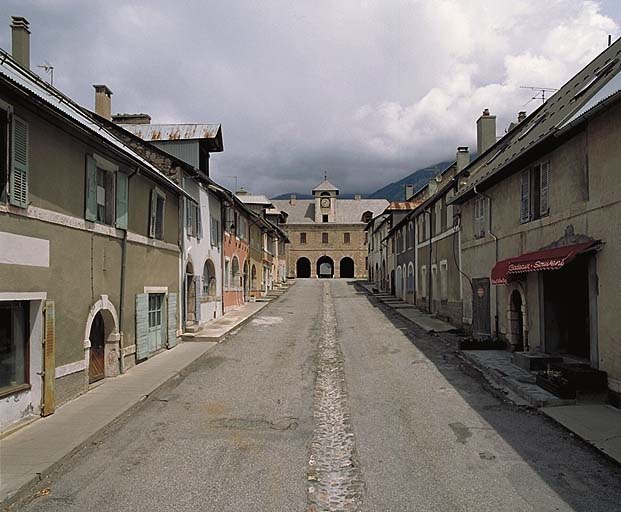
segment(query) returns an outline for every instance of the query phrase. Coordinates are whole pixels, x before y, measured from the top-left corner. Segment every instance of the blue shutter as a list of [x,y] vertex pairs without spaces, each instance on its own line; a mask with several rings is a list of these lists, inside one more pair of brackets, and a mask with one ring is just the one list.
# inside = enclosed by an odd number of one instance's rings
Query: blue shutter
[[195,274],[194,278],[195,292],[195,320],[198,325],[201,319],[201,308],[202,286],[202,281],[201,276]]
[[177,323],[176,319],[177,305],[177,293],[168,293],[167,298],[167,329],[168,333],[167,340],[167,345],[169,349],[177,345]]
[[136,323],[136,331],[135,335],[136,353],[137,360],[142,360],[147,358],[149,354],[149,337],[148,314],[148,294],[136,294],[136,305],[135,309]]
[[10,203],[21,208],[27,208],[28,204],[28,182],[29,160],[29,137],[28,124],[23,120],[13,115],[12,126],[12,153],[10,177]]
[[128,176],[121,172],[116,172],[116,227],[120,229],[128,229]]
[[85,188],[85,219],[93,222],[97,220],[97,164],[95,158],[91,155],[86,155],[86,165]]

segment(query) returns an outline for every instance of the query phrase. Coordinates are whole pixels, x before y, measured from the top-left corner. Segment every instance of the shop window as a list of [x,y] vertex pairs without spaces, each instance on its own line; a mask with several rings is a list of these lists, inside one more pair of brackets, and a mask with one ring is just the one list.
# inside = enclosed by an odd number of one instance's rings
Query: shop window
[[29,303],[25,301],[10,301],[8,302],[0,302],[0,395],[4,394],[28,384],[28,374],[29,318]]

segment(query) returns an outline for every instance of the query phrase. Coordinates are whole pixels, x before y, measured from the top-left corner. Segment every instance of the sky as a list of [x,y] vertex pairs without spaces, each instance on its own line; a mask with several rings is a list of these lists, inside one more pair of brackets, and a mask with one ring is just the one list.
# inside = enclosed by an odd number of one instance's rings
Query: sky
[[424,166],[454,157],[457,146],[476,148],[476,119],[486,107],[496,116],[499,137],[520,110],[532,111],[539,103],[524,86],[558,88],[606,47],[608,35],[620,37],[621,0],[360,0],[176,0],[120,1],[62,0],[4,0],[0,25],[0,47],[10,50],[10,15],[27,16],[31,29],[31,68],[46,77],[37,64],[53,64],[55,86],[81,104],[94,110],[94,84],[107,84],[113,92],[112,113],[150,113],[153,123],[221,123],[225,152],[211,155],[211,177],[231,190],[237,186],[270,196],[288,192],[307,193],[323,179],[324,172],[343,193],[369,193]]

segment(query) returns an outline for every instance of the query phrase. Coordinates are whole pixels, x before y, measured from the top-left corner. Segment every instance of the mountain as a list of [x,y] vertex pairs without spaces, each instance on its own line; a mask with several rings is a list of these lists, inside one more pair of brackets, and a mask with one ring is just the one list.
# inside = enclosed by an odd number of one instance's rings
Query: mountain
[[405,200],[404,193],[404,189],[405,185],[413,185],[415,192],[419,190],[427,184],[429,180],[447,168],[453,161],[443,161],[424,168],[419,169],[402,179],[385,186],[370,194],[367,198],[376,199],[386,199],[389,201],[401,201]]
[[[292,194],[296,194],[296,198],[300,200],[309,199],[313,199],[314,196],[306,194],[298,194],[294,192]],[[291,193],[286,193],[270,198],[276,200],[286,199],[290,199]],[[349,193],[345,193],[343,194],[339,194],[339,199],[354,199],[355,194]],[[362,198],[368,198],[368,195],[361,194]]]

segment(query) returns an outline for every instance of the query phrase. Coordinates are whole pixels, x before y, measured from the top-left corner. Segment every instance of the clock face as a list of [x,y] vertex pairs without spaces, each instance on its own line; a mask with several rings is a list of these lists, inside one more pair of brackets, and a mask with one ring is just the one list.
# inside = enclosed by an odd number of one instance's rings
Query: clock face
[[330,206],[330,200],[328,198],[325,198],[321,199],[321,207],[322,207],[326,208]]

